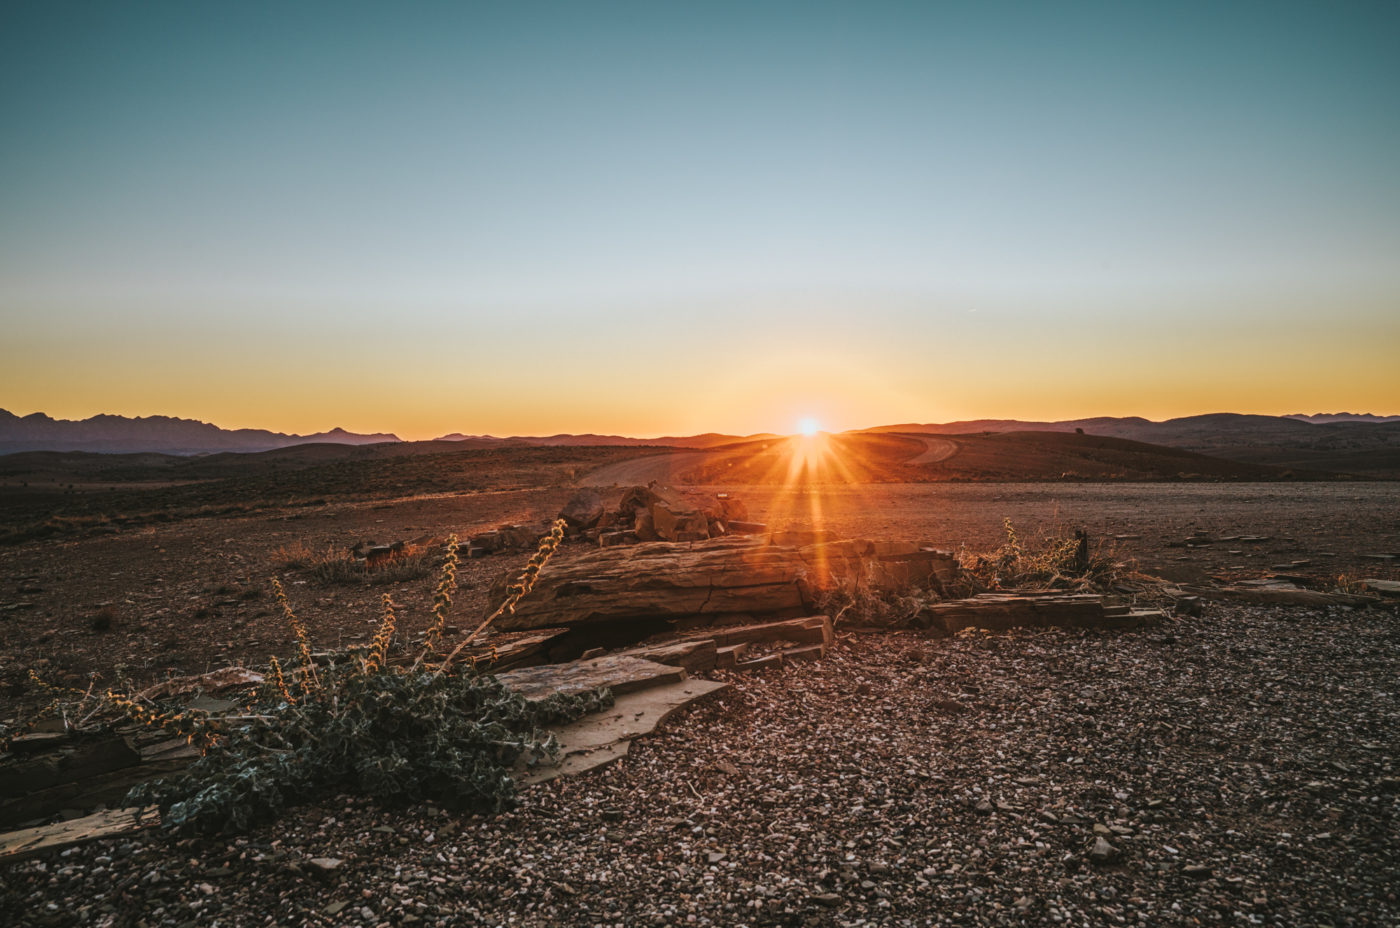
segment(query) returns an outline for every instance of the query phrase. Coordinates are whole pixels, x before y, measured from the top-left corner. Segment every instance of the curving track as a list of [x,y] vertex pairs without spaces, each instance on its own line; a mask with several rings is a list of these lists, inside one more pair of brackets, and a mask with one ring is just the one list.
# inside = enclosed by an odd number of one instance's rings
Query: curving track
[[916,437],[925,443],[926,447],[925,451],[905,462],[909,464],[923,464],[936,463],[947,459],[958,451],[958,446],[955,442],[947,439],[912,435],[908,437]]

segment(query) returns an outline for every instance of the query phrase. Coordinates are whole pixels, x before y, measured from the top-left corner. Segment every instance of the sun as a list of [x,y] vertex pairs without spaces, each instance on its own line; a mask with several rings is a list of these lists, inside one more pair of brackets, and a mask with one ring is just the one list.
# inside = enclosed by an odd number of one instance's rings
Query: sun
[[799,433],[807,437],[815,436],[820,430],[820,422],[814,417],[803,417],[798,421],[797,426]]

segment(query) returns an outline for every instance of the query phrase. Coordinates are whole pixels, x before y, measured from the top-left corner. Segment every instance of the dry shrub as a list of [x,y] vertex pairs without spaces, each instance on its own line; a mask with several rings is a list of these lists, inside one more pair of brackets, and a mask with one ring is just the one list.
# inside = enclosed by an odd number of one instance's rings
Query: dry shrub
[[817,597],[816,606],[821,613],[831,616],[834,627],[879,627],[892,628],[908,626],[929,599],[937,598],[926,592],[920,594],[910,591],[872,591],[866,588],[850,589],[844,585]]
[[972,552],[964,548],[958,554],[961,569],[958,584],[965,595],[993,591],[1027,589],[1053,589],[1090,592],[1109,588],[1119,580],[1137,573],[1134,567],[1120,559],[1114,542],[1110,540],[1093,540],[1082,530],[1045,535],[1033,542],[1024,543],[1007,518],[1004,522],[1006,541],[992,552]]
[[300,569],[311,565],[316,560],[317,554],[303,541],[299,540],[287,545],[280,546],[272,552],[271,558],[274,563],[285,569]]
[[308,571],[310,578],[322,584],[397,583],[420,579],[432,573],[436,563],[432,552],[425,550],[407,550],[369,568],[363,560],[358,560],[347,550],[330,545],[320,552],[311,548],[304,542],[299,541],[276,548],[272,554],[272,561],[283,569]]

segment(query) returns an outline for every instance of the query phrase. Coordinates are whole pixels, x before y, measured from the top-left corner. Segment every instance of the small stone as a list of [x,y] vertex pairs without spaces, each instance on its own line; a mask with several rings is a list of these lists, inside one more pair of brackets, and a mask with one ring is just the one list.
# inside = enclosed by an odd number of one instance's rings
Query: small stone
[[812,901],[824,906],[831,907],[839,906],[843,900],[841,895],[836,893],[823,893],[810,897]]
[[1091,862],[1102,865],[1115,862],[1121,855],[1120,851],[1103,837],[1097,836],[1088,856]]
[[330,903],[323,908],[323,914],[330,916],[337,915],[349,905],[348,901],[341,900]]
[[328,857],[318,857],[307,860],[307,865],[313,873],[324,876],[332,874],[339,870],[345,865],[343,859]]
[[1203,604],[1201,598],[1197,596],[1185,596],[1179,598],[1175,601],[1174,608],[1175,614],[1184,616],[1197,617],[1201,616],[1203,612]]
[[1205,879],[1210,878],[1213,874],[1213,869],[1205,865],[1186,865],[1182,871],[1183,875],[1189,878],[1196,879]]

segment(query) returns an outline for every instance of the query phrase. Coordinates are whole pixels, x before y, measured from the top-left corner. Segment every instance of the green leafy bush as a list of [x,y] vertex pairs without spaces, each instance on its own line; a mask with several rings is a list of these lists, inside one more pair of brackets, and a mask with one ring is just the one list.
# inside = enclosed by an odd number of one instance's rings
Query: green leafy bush
[[[340,792],[355,792],[392,805],[430,800],[452,811],[492,814],[512,806],[516,794],[511,772],[517,764],[557,758],[557,743],[543,726],[571,721],[612,704],[610,691],[601,689],[530,702],[472,664],[459,670],[451,666],[453,654],[437,663],[425,660],[434,653],[455,585],[456,537],[447,544],[433,608],[435,622],[423,655],[410,666],[393,663],[389,651],[396,627],[393,602],[385,595],[382,621],[372,643],[323,666],[316,665],[305,626],[294,613],[279,582],[272,581],[275,597],[296,637],[297,651],[288,673],[272,658],[266,683],[242,709],[216,717],[179,709],[157,712],[133,698],[108,691],[107,702],[133,719],[185,735],[205,749],[201,758],[185,773],[138,786],[127,796],[130,803],[159,805],[165,826],[184,832],[238,831],[274,817],[286,807]],[[562,527],[536,553],[522,576],[531,581],[562,539]]]
[[527,763],[556,756],[557,743],[540,729],[545,725],[574,719],[612,703],[608,691],[593,691],[531,703],[490,676],[470,669],[454,675],[392,668],[366,670],[353,664],[321,668],[318,686],[303,699],[289,698],[275,684],[265,687],[258,701],[230,723],[187,773],[138,786],[127,798],[133,803],[160,805],[165,825],[181,831],[238,831],[274,817],[285,807],[339,792],[358,792],[390,805],[430,800],[458,812],[496,813],[510,807],[516,794],[510,771],[521,758]]

